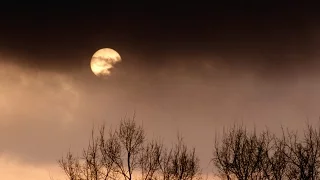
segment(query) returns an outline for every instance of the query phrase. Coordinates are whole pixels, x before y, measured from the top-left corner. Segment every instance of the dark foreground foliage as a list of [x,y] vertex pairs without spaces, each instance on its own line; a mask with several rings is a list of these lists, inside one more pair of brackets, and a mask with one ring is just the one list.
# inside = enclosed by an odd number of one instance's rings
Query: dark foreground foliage
[[[148,180],[185,180],[202,179],[201,170],[199,164],[199,160],[196,154],[195,148],[188,148],[181,137],[179,135],[174,146],[167,148],[159,141],[155,140],[147,140],[145,134],[144,129],[135,122],[134,118],[130,119],[123,119],[120,124],[116,129],[105,132],[105,125],[99,129],[99,133],[96,137],[93,130],[88,146],[79,157],[70,152],[58,161],[61,168],[63,169],[69,180],[116,180],[120,179],[131,180],[135,179]],[[308,125],[302,136],[298,136],[297,132],[282,129],[282,136],[276,136],[268,130],[258,133],[255,131],[248,131],[244,126],[234,126],[224,132],[221,138],[217,138],[213,147],[213,157],[211,160],[216,175],[220,176],[221,179],[258,180],[315,180],[320,179],[320,134],[319,129]]]
[[319,172],[320,164],[320,138],[319,129],[311,126],[307,126],[302,137],[298,137],[297,132],[287,130],[283,130],[282,137],[276,137],[267,130],[258,134],[255,132],[248,132],[243,126],[235,126],[228,131],[223,133],[223,136],[221,141],[216,140],[213,159],[214,165],[221,177],[225,179],[254,180],[266,179],[267,180],[291,180],[295,179],[300,180],[313,180],[320,179]]
[[121,179],[130,180],[134,179],[153,180],[188,180],[200,178],[200,173],[199,162],[194,149],[188,149],[181,137],[178,137],[177,143],[170,149],[164,147],[160,141],[153,140],[147,141],[142,127],[136,124],[134,119],[126,119],[122,120],[118,128],[105,133],[105,125],[100,128],[99,136],[95,137],[93,132],[88,147],[84,150],[81,157],[76,157],[70,152],[64,157],[59,160],[59,166],[63,169],[69,180],[116,180]]

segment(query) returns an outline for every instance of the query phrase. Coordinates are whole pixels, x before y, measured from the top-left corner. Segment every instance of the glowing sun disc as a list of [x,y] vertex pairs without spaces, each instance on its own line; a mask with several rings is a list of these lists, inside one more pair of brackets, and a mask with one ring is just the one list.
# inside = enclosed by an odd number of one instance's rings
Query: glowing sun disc
[[97,76],[101,77],[102,76],[108,76],[111,74],[110,69],[112,69],[115,64],[121,61],[121,57],[118,52],[110,48],[104,48],[99,50],[94,53],[91,59],[91,63],[90,64],[92,72]]

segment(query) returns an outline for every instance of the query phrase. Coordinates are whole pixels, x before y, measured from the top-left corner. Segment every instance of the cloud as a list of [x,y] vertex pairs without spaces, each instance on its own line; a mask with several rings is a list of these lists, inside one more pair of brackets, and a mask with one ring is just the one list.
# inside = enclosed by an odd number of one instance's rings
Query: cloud
[[1,179],[10,180],[16,180],[20,179],[29,180],[51,180],[50,177],[54,178],[54,180],[61,180],[65,178],[64,174],[63,173],[57,165],[45,165],[37,166],[23,163],[18,159],[15,157],[10,156],[6,155],[7,156],[1,156],[0,159],[0,169]]
[[[72,114],[77,107],[79,100],[79,91],[74,85],[71,78],[65,75],[50,72],[32,71],[27,69],[23,69],[13,65],[2,64],[0,71],[1,80],[0,81],[1,84],[0,89],[0,104],[2,111],[1,123],[13,123],[13,121],[21,121],[35,116],[50,114],[54,113],[56,117],[49,116],[43,117],[42,121],[50,120],[65,122],[72,121]],[[9,120],[11,122],[4,122]]]
[[61,136],[67,126],[76,120],[74,115],[78,108],[80,98],[81,90],[76,87],[71,77],[65,74],[61,74],[50,72],[36,71],[33,69],[22,68],[14,64],[6,63],[2,62],[0,68],[0,106],[1,110],[0,119],[0,128],[1,134],[0,141],[1,143],[0,150],[4,152],[15,153],[33,158],[30,154],[38,155],[42,155],[41,151],[54,151],[56,138],[62,138]]
[[12,156],[20,158],[24,162],[33,164],[54,163],[70,148],[79,153],[85,146],[91,129],[96,121],[98,126],[103,121],[108,121],[110,124],[115,123],[128,112],[133,112],[133,106],[129,103],[125,102],[125,95],[123,90],[119,90],[118,87],[107,87],[101,80],[92,81],[88,80],[86,75],[78,77],[74,77],[78,73],[72,74],[45,70],[23,66],[19,64],[12,63],[8,57],[0,60],[0,151],[1,155],[11,154]]
[[304,124],[307,116],[313,122],[318,121],[320,96],[316,92],[320,91],[319,74],[315,73],[303,73],[308,70],[308,66],[300,67],[296,66],[289,74],[279,80],[279,76],[268,76],[268,71],[260,72],[258,67],[254,68],[239,68],[233,63],[222,63],[227,61],[224,56],[197,57],[177,56],[165,57],[168,61],[159,67],[148,67],[124,60],[112,75],[106,79],[102,80],[93,75],[88,66],[70,72],[29,67],[25,64],[9,63],[10,58],[2,59],[0,67],[0,151],[3,156],[9,155],[18,159],[23,163],[30,165],[39,166],[43,164],[56,164],[56,160],[70,149],[77,154],[87,146],[91,128],[105,122],[107,126],[116,126],[122,116],[129,116],[136,110],[138,123],[143,123],[149,138],[161,136],[168,147],[173,143],[178,131],[184,136],[187,144],[196,147],[197,152],[201,159],[202,167],[206,168],[211,157],[214,139],[214,135],[225,126],[241,121],[249,127],[256,125],[259,130],[267,126],[275,132],[279,131],[281,125],[297,128]]

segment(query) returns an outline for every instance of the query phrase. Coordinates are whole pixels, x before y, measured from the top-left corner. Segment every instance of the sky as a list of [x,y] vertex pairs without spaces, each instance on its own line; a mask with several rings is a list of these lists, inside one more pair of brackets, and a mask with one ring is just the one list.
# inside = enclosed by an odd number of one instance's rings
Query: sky
[[[251,128],[263,129],[267,127],[276,133],[280,133],[280,125],[300,130],[307,120],[311,123],[317,123],[320,116],[320,70],[319,52],[320,38],[317,8],[311,5],[278,3],[204,4],[123,4],[111,2],[109,4],[61,6],[47,3],[34,5],[26,4],[3,6],[0,15],[0,178],[8,180],[28,179],[37,180],[50,179],[50,176],[63,179],[63,174],[57,166],[57,160],[70,149],[74,152],[79,152],[86,147],[92,127],[103,123],[111,127],[116,126],[121,118],[136,113],[137,121],[145,127],[148,138],[161,137],[168,146],[175,141],[177,133],[182,134],[188,146],[195,147],[201,161],[201,167],[208,172],[212,170],[209,164],[213,149],[215,135],[234,123],[242,123]],[[90,70],[90,59],[97,50],[104,47],[112,48],[119,52],[123,61],[116,65],[108,79],[97,78]]]

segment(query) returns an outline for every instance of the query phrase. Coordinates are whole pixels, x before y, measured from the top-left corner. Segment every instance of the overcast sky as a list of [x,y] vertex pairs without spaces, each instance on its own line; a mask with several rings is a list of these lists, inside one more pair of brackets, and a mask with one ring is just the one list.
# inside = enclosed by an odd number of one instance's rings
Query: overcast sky
[[[158,6],[144,5],[123,5],[112,3],[110,5],[62,7],[14,6],[1,12],[0,55],[0,178],[8,180],[28,179],[37,180],[49,179],[50,174],[58,178],[61,174],[56,161],[70,149],[75,152],[80,152],[87,145],[91,127],[100,125],[104,122],[108,126],[116,126],[122,117],[131,115],[136,112],[138,124],[142,122],[149,138],[162,137],[167,145],[173,143],[178,132],[182,134],[190,147],[195,147],[201,160],[201,165],[207,172],[212,169],[207,167],[212,154],[215,133],[235,123],[242,123],[251,128],[255,125],[259,129],[267,126],[274,132],[279,132],[281,125],[299,130],[308,119],[312,124],[319,120],[320,95],[319,28],[317,20],[319,16],[309,7],[302,5],[267,4],[201,5]],[[93,75],[89,66],[91,57],[96,50],[106,47],[119,51],[123,61],[117,65],[108,79],[100,79]]]

